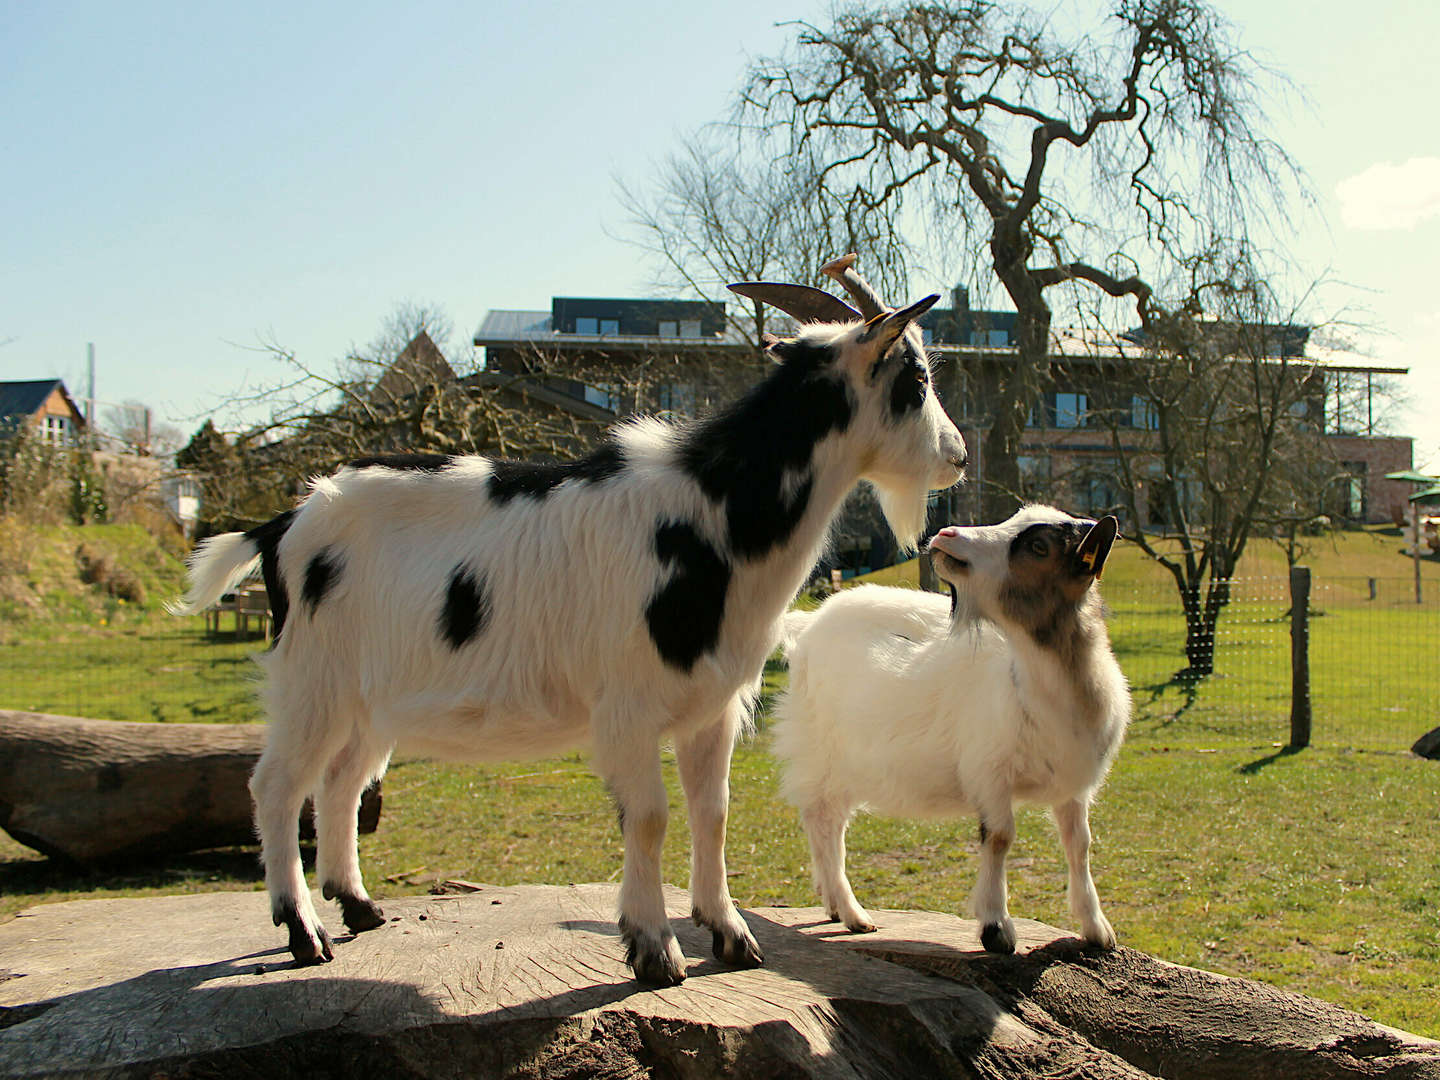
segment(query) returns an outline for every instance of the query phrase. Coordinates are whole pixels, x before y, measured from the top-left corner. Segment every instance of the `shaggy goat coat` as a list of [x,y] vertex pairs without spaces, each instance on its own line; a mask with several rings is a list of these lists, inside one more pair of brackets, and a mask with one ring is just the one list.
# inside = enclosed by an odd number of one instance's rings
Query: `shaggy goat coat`
[[[946,529],[931,544],[936,552],[965,549],[964,560],[936,553],[936,571],[956,589],[955,602],[916,590],[863,586],[834,595],[814,614],[794,613],[785,620],[791,685],[777,708],[776,751],[784,763],[783,792],[800,810],[809,837],[817,885],[831,916],[857,932],[874,929],[843,873],[846,822],[858,807],[898,817],[951,817],[974,813],[982,820],[982,869],[974,898],[988,949],[1013,950],[1014,930],[1007,910],[1003,859],[1014,833],[1013,801],[1053,805],[1069,862],[1071,904],[1089,940],[1110,946],[1115,938],[1101,911],[1088,870],[1088,807],[1122,741],[1129,715],[1129,689],[1108,645],[1094,580],[1114,537],[1113,529],[1045,507],[1027,507],[1004,524],[983,529]],[[1097,528],[1109,533],[1093,566],[1076,557]]]
[[329,959],[331,945],[311,906],[295,841],[296,818],[306,794],[317,791],[318,870],[326,896],[338,899],[352,931],[380,925],[380,913],[363,888],[355,852],[354,809],[365,783],[383,772],[393,746],[445,758],[502,759],[547,755],[587,743],[617,802],[626,846],[620,924],[637,977],[665,985],[684,979],[684,962],[665,913],[658,860],[668,812],[656,743],[671,736],[691,810],[695,916],[714,931],[716,954],[736,965],[760,963],[760,953],[729,897],[723,859],[729,758],[788,603],[809,572],[844,496],[862,475],[876,482],[898,536],[910,543],[923,526],[926,492],[958,480],[964,443],[934,396],[911,322],[934,298],[863,325],[818,324],[771,348],[780,366],[741,400],[709,420],[687,425],[645,420],[623,425],[592,455],[567,464],[532,464],[473,457],[366,458],[315,482],[302,506],[248,532],[217,537],[197,553],[183,611],[200,610],[260,562],[274,609],[277,645],[264,663],[271,738],[252,781],[275,921],[289,927],[291,950],[302,963]]

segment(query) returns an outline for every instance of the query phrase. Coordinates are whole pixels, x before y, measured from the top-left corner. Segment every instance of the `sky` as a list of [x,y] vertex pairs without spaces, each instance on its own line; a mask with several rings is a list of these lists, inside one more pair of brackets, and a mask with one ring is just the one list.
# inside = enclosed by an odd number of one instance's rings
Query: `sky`
[[[614,0],[606,5],[461,3],[159,4],[0,1],[0,327],[0,380],[62,377],[75,395],[84,395],[87,342],[96,348],[98,398],[149,403],[157,420],[189,433],[207,416],[238,421],[231,402],[245,387],[277,382],[285,372],[261,346],[274,342],[321,369],[370,339],[401,302],[437,305],[449,314],[461,345],[491,308],[548,308],[552,295],[652,295],[657,268],[628,236],[616,178],[638,185],[687,133],[727,115],[748,61],[778,52],[795,31],[785,20],[823,20],[829,5],[811,0],[733,0],[721,6]],[[1411,368],[1394,431],[1416,437],[1416,466],[1440,470],[1440,293],[1434,284],[1440,235],[1440,128],[1430,118],[1440,79],[1431,51],[1440,37],[1440,4],[1374,0],[1361,9],[1333,0],[1218,0],[1247,52],[1294,82],[1304,96],[1273,102],[1276,134],[1308,175],[1319,204],[1293,242],[1303,272],[1344,282],[1339,301],[1372,329],[1359,343],[1375,361]]]

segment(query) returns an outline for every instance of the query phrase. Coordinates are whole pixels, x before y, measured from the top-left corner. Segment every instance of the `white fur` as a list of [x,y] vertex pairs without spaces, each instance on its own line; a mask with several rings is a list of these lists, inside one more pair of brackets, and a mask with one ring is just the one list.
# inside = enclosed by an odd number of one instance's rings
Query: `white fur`
[[946,550],[962,553],[970,565],[965,572],[937,555],[937,570],[958,587],[960,606],[953,620],[945,596],[865,585],[831,597],[816,614],[788,616],[790,687],[778,708],[775,748],[784,763],[783,792],[800,810],[810,843],[817,886],[830,915],[858,933],[875,927],[855,898],[843,868],[845,827],[857,807],[901,817],[947,817],[978,813],[987,835],[974,899],[975,915],[987,928],[987,948],[1014,949],[1014,928],[1007,909],[1004,857],[1014,834],[1014,801],[1051,804],[1069,863],[1069,901],[1087,940],[1109,948],[1115,935],[1101,910],[1088,867],[1088,808],[1123,738],[1130,711],[1129,689],[1109,646],[1093,585],[1079,599],[1088,609],[1076,669],[1067,668],[1052,649],[1040,645],[1000,602],[1012,539],[1036,522],[1075,520],[1049,507],[1028,507],[1007,522],[987,528],[944,531]]
[[[729,897],[723,853],[731,747],[745,723],[765,660],[779,637],[781,616],[821,552],[831,520],[854,483],[874,470],[888,477],[894,506],[923,507],[927,492],[956,482],[965,452],[959,434],[934,398],[898,423],[886,413],[885,387],[865,378],[889,339],[855,325],[807,327],[801,338],[830,351],[829,369],[850,387],[855,412],[848,426],[821,439],[810,452],[811,495],[789,539],[757,558],[730,553],[725,512],[676,461],[684,429],[649,419],[625,425],[615,433],[626,462],[622,472],[600,483],[571,478],[540,500],[521,495],[498,503],[487,494],[490,460],[472,456],[441,472],[345,468],[313,484],[277,548],[290,612],[275,649],[263,660],[271,735],[252,782],[273,914],[289,925],[297,960],[328,959],[329,947],[306,888],[296,840],[296,820],[306,794],[316,792],[319,878],[345,904],[368,905],[355,847],[355,807],[365,783],[382,774],[395,746],[440,757],[496,760],[549,754],[587,744],[621,811],[625,845],[620,922],[640,978],[668,984],[684,978],[684,962],[664,910],[659,856],[668,814],[657,743],[672,738],[691,813],[693,901],[696,919],[711,928],[726,961],[759,963],[759,951]],[[718,643],[686,671],[663,661],[646,623],[646,606],[675,571],[657,557],[657,522],[689,524],[731,564]],[[191,591],[175,611],[198,612],[255,566],[258,546],[240,533],[202,545],[192,562]],[[487,626],[462,648],[451,648],[437,631],[451,569],[461,563],[483,570],[490,604]],[[300,599],[306,566],[326,550],[342,563],[332,588],[317,606]],[[787,498],[801,485],[786,478]]]

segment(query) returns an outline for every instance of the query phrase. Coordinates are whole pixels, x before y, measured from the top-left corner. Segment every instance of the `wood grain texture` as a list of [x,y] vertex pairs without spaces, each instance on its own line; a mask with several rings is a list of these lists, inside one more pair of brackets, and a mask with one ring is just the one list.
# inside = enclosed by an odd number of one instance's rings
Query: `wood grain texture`
[[[0,1076],[345,1077],[871,1077],[968,1076],[972,1077],[1353,1076],[1440,1077],[1440,1045],[1374,1025],[1350,1013],[1244,982],[1166,965],[1128,949],[1101,956],[1048,926],[1022,922],[1020,951],[1011,959],[980,953],[974,923],[933,913],[876,912],[880,933],[853,937],[824,922],[820,909],[762,909],[745,915],[768,959],[764,968],[733,972],[709,958],[709,933],[690,925],[688,895],[671,887],[666,896],[690,969],[679,987],[648,991],[631,980],[614,927],[615,885],[489,887],[459,896],[387,900],[391,923],[355,938],[338,937],[333,964],[295,969],[259,892],[70,903],[34,908],[0,927]],[[1289,1071],[1304,1047],[1308,1071]],[[1278,1027],[1263,1019],[1273,1012],[1292,1018]]]

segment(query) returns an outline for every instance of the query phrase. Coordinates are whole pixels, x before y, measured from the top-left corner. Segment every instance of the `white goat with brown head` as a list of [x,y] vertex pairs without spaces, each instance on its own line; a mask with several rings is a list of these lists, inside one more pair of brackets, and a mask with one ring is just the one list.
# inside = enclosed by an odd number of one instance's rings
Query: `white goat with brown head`
[[1130,714],[1129,688],[1109,646],[1096,583],[1117,533],[1117,519],[1084,520],[1046,506],[1028,506],[1003,523],[986,527],[942,529],[929,543],[938,575],[953,586],[953,600],[905,589],[864,586],[837,594],[813,614],[792,613],[785,622],[791,685],[778,709],[775,750],[784,763],[783,789],[800,810],[810,846],[816,883],[830,915],[856,933],[876,928],[850,888],[844,867],[846,826],[857,807],[895,816],[940,817],[974,813],[980,818],[981,865],[973,902],[986,950],[1013,952],[1016,932],[1008,912],[1005,859],[1015,833],[1014,802],[1050,803],[1069,865],[1069,900],[1087,941],[1113,947],[1116,935],[1101,909],[1089,868],[1089,807],[1123,738]]

